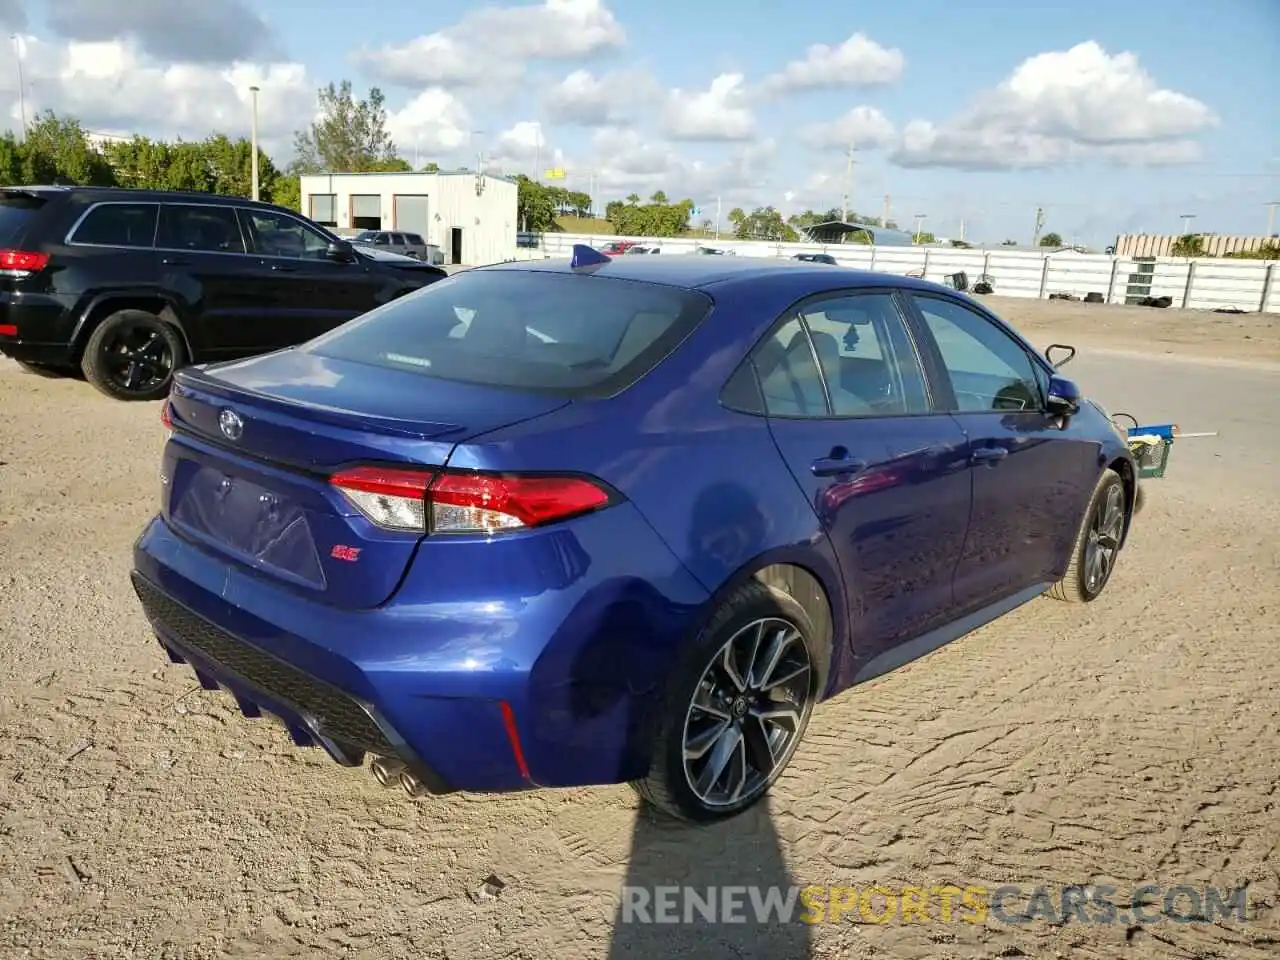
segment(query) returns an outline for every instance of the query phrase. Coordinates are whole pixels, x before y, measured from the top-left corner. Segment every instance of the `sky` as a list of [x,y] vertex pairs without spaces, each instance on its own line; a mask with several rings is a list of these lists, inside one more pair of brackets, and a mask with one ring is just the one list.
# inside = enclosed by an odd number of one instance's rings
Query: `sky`
[[693,199],[703,220],[767,204],[790,213],[841,207],[846,190],[852,211],[916,223],[941,237],[1029,242],[1041,207],[1045,227],[1071,242],[1102,245],[1127,232],[1173,233],[1190,213],[1194,230],[1230,234],[1264,233],[1268,201],[1280,201],[1280,0],[1168,0],[1158,5],[1081,0],[1041,5],[1003,0],[743,4],[716,0],[497,0],[491,3],[363,4],[327,0],[0,0],[0,130],[48,108],[105,135],[201,138],[212,132],[248,136],[250,85],[259,85],[259,130],[264,146],[281,166],[291,154],[292,134],[315,116],[317,88],[349,78],[360,97],[376,86],[386,95],[388,126],[408,162],[475,166],[535,176],[552,167],[565,169],[569,189],[592,190],[598,207],[632,193]]

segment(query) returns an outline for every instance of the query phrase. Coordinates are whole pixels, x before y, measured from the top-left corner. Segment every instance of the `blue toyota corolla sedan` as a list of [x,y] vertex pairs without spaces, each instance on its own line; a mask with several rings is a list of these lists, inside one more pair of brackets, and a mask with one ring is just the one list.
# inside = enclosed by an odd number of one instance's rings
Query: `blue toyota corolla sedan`
[[729,817],[759,800],[792,758],[815,704],[955,639],[1042,594],[1088,603],[1105,589],[1141,498],[1123,433],[1013,329],[966,295],[920,280],[791,261],[736,258],[608,258],[581,247],[572,261],[509,263],[464,272],[381,307],[297,348],[179,372],[166,407],[161,509],[135,544],[133,586],[169,657],[191,665],[206,688],[226,687],[247,716],[278,715],[299,745],[318,744],[345,766],[371,761],[377,779],[413,795],[631,782],[651,804],[690,821]]

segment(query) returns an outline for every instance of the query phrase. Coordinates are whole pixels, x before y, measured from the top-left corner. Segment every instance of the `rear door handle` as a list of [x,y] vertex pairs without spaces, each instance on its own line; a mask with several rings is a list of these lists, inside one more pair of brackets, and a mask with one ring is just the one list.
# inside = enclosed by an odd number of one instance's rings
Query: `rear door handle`
[[867,469],[868,465],[866,461],[855,459],[846,454],[842,456],[838,455],[816,459],[811,465],[811,471],[815,477],[828,477],[857,474]]
[[164,257],[161,262],[165,265],[189,265],[189,261],[180,257]]
[[297,272],[295,267],[277,264],[273,264],[270,269],[275,272]]
[[974,464],[987,464],[996,465],[1008,456],[1008,451],[1005,447],[994,446],[980,448],[973,451],[970,458],[970,462]]

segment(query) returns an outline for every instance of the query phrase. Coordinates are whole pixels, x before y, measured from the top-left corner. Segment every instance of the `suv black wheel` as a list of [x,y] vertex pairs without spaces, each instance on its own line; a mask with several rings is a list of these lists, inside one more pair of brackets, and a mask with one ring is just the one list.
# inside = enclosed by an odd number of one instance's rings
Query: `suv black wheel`
[[87,341],[81,366],[88,381],[103,393],[116,399],[145,401],[164,398],[168,393],[173,374],[184,362],[185,353],[181,339],[173,328],[153,314],[141,310],[125,309],[111,314],[98,325]]
[[700,822],[726,819],[758,803],[789,762],[802,737],[818,694],[818,652],[810,619],[793,599],[754,581],[737,590],[721,605],[672,679],[653,747],[649,775],[631,784],[648,803],[679,819]]

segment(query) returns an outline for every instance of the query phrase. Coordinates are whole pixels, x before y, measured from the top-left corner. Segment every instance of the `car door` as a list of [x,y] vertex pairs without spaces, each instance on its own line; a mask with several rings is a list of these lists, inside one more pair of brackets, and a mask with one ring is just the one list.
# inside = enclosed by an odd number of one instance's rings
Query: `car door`
[[249,354],[272,346],[263,339],[266,314],[244,277],[256,268],[256,258],[249,257],[234,207],[217,205],[162,203],[156,240],[163,285],[181,296],[188,319],[188,333],[198,359],[208,359]]
[[368,261],[357,256],[352,261],[339,261],[328,258],[330,238],[288,214],[243,206],[238,210],[251,251],[258,256],[256,281],[262,296],[271,306],[270,336],[274,347],[294,345],[313,338],[379,305],[386,300],[387,277],[380,271],[371,270]]
[[838,558],[845,583],[854,654],[861,667],[871,658],[948,620],[952,610],[952,574],[963,547],[970,505],[966,438],[952,417],[933,409],[929,384],[908,326],[890,289],[824,295],[806,302],[787,316],[753,355],[772,435],[794,478],[810,500]]
[[941,377],[939,397],[969,438],[973,505],[968,533],[954,581],[958,606],[972,610],[998,601],[1032,586],[1059,579],[1100,469],[1101,445],[1047,412],[1044,401],[1049,372],[1019,339],[976,306],[946,295],[912,291],[909,296],[923,330],[921,338]]

